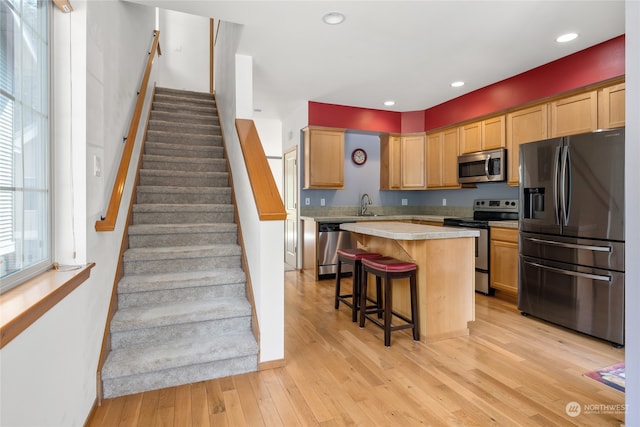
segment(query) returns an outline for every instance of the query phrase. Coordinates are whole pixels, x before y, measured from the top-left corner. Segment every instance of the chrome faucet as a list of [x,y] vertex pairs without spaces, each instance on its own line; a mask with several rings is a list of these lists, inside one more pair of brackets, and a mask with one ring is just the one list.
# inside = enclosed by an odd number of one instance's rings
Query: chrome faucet
[[360,216],[364,216],[367,210],[368,205],[371,205],[372,203],[370,196],[366,193],[364,193],[361,198],[360,205]]

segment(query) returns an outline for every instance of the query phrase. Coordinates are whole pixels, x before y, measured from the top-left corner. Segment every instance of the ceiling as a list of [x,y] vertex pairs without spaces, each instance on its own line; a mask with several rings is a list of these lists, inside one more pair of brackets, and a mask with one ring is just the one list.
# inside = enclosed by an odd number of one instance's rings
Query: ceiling
[[[311,101],[393,111],[410,111],[423,110],[477,89],[618,36],[625,33],[624,0],[597,1],[491,1],[487,0],[465,1],[361,1],[205,1],[131,0],[138,3],[219,19],[244,25],[237,53],[253,57],[254,104],[256,118],[284,118],[302,102]],[[322,15],[334,11],[342,12],[347,17],[341,25],[323,24]],[[557,35],[575,31],[580,37],[564,45],[554,41]],[[465,81],[464,87],[452,88],[450,83],[457,80]],[[388,107],[383,104],[387,100],[395,100],[395,106]]]

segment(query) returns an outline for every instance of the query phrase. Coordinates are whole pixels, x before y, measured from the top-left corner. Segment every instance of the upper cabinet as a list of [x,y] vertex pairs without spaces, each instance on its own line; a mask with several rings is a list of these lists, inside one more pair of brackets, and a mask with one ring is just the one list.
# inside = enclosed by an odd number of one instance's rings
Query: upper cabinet
[[426,189],[426,136],[423,132],[419,134],[402,136],[401,139],[401,189],[414,190]]
[[506,128],[508,156],[507,160],[508,168],[508,185],[518,186],[519,174],[518,175],[519,161],[519,144],[546,139],[548,137],[547,126],[547,120],[548,104],[543,104],[510,113],[507,115]]
[[399,190],[401,187],[401,139],[400,135],[391,134],[381,135],[380,152],[381,152],[380,165],[380,190]]
[[560,99],[549,103],[550,113],[550,137],[557,137],[590,132],[598,128],[598,108],[597,91],[591,91]]
[[303,130],[304,134],[304,189],[344,189],[344,130],[340,129],[336,129],[315,127],[308,127]]
[[457,159],[459,152],[459,139],[460,127],[453,128],[427,135],[427,189],[452,188],[459,188],[460,186],[457,180]]
[[415,190],[426,189],[426,137],[424,133],[417,134],[399,135],[392,134],[382,135],[381,140],[380,181],[380,189],[385,190]]
[[461,126],[460,133],[460,154],[470,153],[478,151],[506,147],[505,134],[505,116],[501,115],[495,117],[471,123]]
[[603,88],[598,91],[598,128],[605,129],[621,127],[625,126],[625,83],[621,83],[613,86]]

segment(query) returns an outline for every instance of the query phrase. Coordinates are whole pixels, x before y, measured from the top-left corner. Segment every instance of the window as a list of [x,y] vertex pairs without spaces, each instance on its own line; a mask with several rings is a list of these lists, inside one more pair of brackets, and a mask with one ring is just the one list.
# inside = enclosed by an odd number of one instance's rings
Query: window
[[0,0],[0,220],[0,291],[4,291],[49,268],[51,264],[51,231],[49,123],[49,101],[48,16],[50,5],[46,0]]

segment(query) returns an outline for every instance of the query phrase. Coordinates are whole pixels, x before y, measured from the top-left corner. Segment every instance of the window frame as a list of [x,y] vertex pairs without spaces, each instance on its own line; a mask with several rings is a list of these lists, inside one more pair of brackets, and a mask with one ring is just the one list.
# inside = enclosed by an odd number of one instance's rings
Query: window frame
[[[42,20],[45,27],[43,32],[37,32],[44,38],[44,66],[39,66],[38,73],[44,77],[40,86],[45,88],[40,92],[47,98],[40,102],[41,110],[30,109],[31,113],[40,117],[45,123],[42,127],[45,137],[44,145],[46,149],[45,161],[47,170],[42,176],[46,181],[44,187],[46,208],[45,229],[42,238],[45,242],[45,255],[42,259],[31,264],[1,278],[0,289],[0,295],[51,269],[53,264],[54,253],[54,174],[53,113],[52,109],[53,101],[52,74],[52,18],[53,12],[51,0],[35,0],[39,4],[38,8],[43,8],[46,15]],[[11,0],[0,0],[12,11],[16,12],[16,5]],[[24,18],[24,9],[19,11],[20,27],[23,32]],[[14,92],[7,95],[15,101]],[[26,0],[20,0],[21,7]],[[23,216],[25,210],[23,204],[22,209]],[[20,133],[25,129],[21,126]],[[22,44],[24,39],[20,35]],[[37,219],[42,220],[41,215]],[[16,72],[14,67],[11,71]],[[22,71],[23,62],[20,67]],[[22,91],[22,87],[18,90]]]

